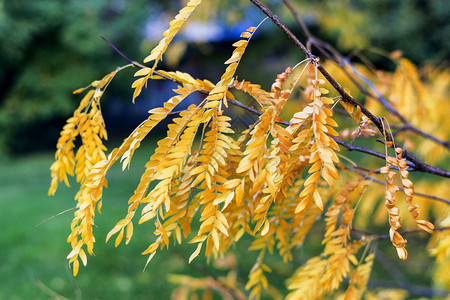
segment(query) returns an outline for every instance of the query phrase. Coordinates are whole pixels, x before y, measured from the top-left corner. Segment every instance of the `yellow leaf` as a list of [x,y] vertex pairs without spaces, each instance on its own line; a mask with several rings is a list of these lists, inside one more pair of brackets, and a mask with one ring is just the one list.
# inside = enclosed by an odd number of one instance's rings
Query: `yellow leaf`
[[408,255],[408,254],[405,248],[403,247],[401,248],[396,248],[397,252],[398,255],[401,260],[406,260],[406,259]]
[[140,219],[139,220],[138,224],[141,224],[150,220],[156,216],[157,215],[157,211],[151,211],[149,212],[148,212],[142,215]]
[[213,229],[211,232],[211,233],[213,240],[214,246],[215,246],[217,250],[219,250],[220,244],[218,234],[216,229]]
[[348,257],[350,262],[354,265],[357,266],[359,263],[358,259],[353,255],[351,255]]
[[134,81],[132,85],[132,88],[142,88],[146,80],[146,78],[144,77],[142,78],[140,78]]
[[312,174],[311,174],[304,183],[304,186],[308,186],[312,184],[315,184],[320,178],[320,172],[316,172]]
[[[331,173],[330,170],[332,168],[327,168],[327,167],[323,169],[322,170],[321,174],[323,179],[327,182],[329,186],[333,188],[334,187],[334,183],[335,179],[329,174]],[[333,171],[332,169],[331,171]]]
[[133,234],[133,223],[130,221],[127,226],[126,237],[126,244],[128,244]]
[[235,236],[235,240],[236,242],[239,241],[239,240],[243,235],[245,232],[246,231],[242,228],[240,229],[239,229]]
[[249,38],[253,35],[249,32],[242,32],[241,35],[241,37],[245,38]]
[[385,174],[387,174],[389,170],[390,166],[391,165],[386,165],[388,166],[385,166],[381,168],[380,169],[380,173]]
[[133,99],[132,100],[134,104],[134,100],[138,97],[142,90],[142,87],[136,87],[136,89],[134,91],[133,95]]
[[264,224],[262,229],[261,234],[263,236],[267,234],[270,228],[269,222],[267,219]]
[[202,244],[203,243],[199,243],[196,249],[192,254],[189,259],[189,263],[191,263],[193,259],[197,257],[199,254],[201,250]]
[[241,56],[241,54],[236,52],[234,52],[230,58],[226,61],[225,60],[224,64],[231,64],[236,62],[240,60]]
[[146,63],[154,60],[158,58],[159,54],[158,52],[152,52],[151,54],[147,56],[144,60],[144,63]]
[[209,101],[211,102],[207,102],[204,106],[204,108],[213,108],[217,107],[220,103],[219,101]]
[[159,246],[159,243],[157,242],[155,242],[151,244],[142,254],[143,255],[151,253],[155,253],[155,252]]
[[137,77],[138,76],[144,76],[148,75],[151,71],[151,69],[149,68],[144,68],[139,70],[133,75]]
[[434,229],[434,225],[431,223],[425,220],[416,220],[417,225],[423,230],[429,232],[429,233],[433,233]]
[[245,182],[243,179],[240,184],[237,186],[236,191],[236,206],[238,206],[239,207],[242,202],[244,198],[245,189],[244,191],[245,186]]
[[87,264],[87,257],[84,250],[82,249],[80,249],[79,256],[82,261],[83,265],[86,266]]
[[161,107],[156,107],[158,108],[154,108],[148,111],[149,114],[165,114],[169,112],[169,110],[165,108]]
[[226,228],[223,223],[219,220],[216,220],[215,225],[224,235],[229,236],[228,232]]
[[117,247],[120,243],[123,237],[124,231],[123,227],[120,231],[120,232],[116,238],[115,243],[115,247]]
[[196,243],[205,241],[207,237],[207,235],[202,235],[194,237],[191,241],[188,242],[190,243]]
[[77,94],[82,92],[86,89],[84,88],[80,88],[78,89],[74,91],[73,90],[73,94]]
[[322,163],[319,159],[318,161],[316,161],[308,171],[308,173],[313,173],[318,171],[322,167]]
[[73,276],[77,276],[77,275],[79,268],[79,262],[80,261],[76,260],[73,263]]
[[224,205],[222,209],[225,209],[232,200],[234,198],[235,192],[233,191],[229,193],[224,202]]
[[236,173],[242,173],[249,170],[252,166],[252,164],[248,158],[248,156],[245,157],[245,158],[241,160],[238,167],[236,171]]
[[309,197],[305,197],[307,198],[303,198],[297,206],[295,210],[295,214],[299,213],[306,209],[306,208],[309,203]]
[[321,210],[323,211],[323,205],[320,194],[319,193],[317,189],[315,190],[314,190],[313,194],[313,198],[316,204],[320,209]]

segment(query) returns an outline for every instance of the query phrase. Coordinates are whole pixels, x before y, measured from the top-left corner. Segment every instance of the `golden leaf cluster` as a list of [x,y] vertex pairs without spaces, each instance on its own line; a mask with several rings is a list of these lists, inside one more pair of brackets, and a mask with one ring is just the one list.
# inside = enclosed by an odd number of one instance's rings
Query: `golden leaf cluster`
[[[69,256],[70,262],[77,266],[79,257],[86,264],[84,244],[92,255],[94,242],[93,229],[96,208],[100,209],[102,191],[107,185],[106,174],[112,165],[120,159],[123,169],[129,167],[134,153],[148,133],[162,120],[166,118],[180,102],[193,92],[208,93],[207,97],[198,105],[192,104],[169,124],[166,137],[158,142],[158,146],[148,162],[138,185],[129,201],[128,213],[107,235],[107,241],[116,234],[115,243],[117,247],[125,237],[125,243],[129,242],[134,232],[133,219],[139,206],[143,204],[139,224],[154,220],[156,240],[142,253],[149,255],[149,262],[159,249],[169,246],[171,235],[178,244],[191,233],[191,223],[198,210],[200,227],[189,243],[198,244],[190,258],[191,262],[204,248],[206,255],[216,257],[224,252],[246,232],[256,236],[252,249],[262,249],[276,245],[285,262],[292,259],[291,249],[303,242],[305,236],[322,207],[318,189],[320,176],[331,186],[337,174],[334,164],[338,160],[333,150],[338,150],[337,145],[327,134],[337,134],[330,126],[336,126],[329,106],[334,102],[320,95],[327,92],[319,87],[320,79],[310,81],[314,85],[310,103],[292,117],[290,125],[285,128],[277,123],[282,120],[279,116],[295,84],[291,84],[287,89],[283,87],[293,70],[288,68],[277,76],[270,92],[263,91],[260,86],[243,81],[239,83],[233,79],[238,64],[251,38],[257,27],[251,27],[244,32],[240,41],[234,44],[236,48],[230,58],[226,61],[227,67],[219,82],[215,85],[208,81],[195,79],[187,73],[158,71],[158,80],[163,76],[176,80],[181,85],[173,91],[177,94],[166,101],[162,107],[151,109],[147,120],[141,123],[120,146],[94,164],[85,164],[86,179],[76,197],[78,210],[72,223],[72,232],[68,239],[73,249]],[[229,88],[245,91],[256,98],[263,106],[262,113],[256,123],[235,139],[230,117],[224,115],[228,100],[235,99]],[[310,177],[304,181],[300,179],[303,170],[308,165],[313,172],[313,186]],[[315,206],[309,205],[311,199],[315,199]],[[307,187],[308,196],[304,194],[303,186]],[[153,188],[149,188],[152,182],[158,183]],[[200,134],[200,141],[194,138]]]
[[296,213],[304,210],[312,199],[319,208],[323,211],[323,202],[317,187],[320,178],[324,179],[330,187],[334,187],[334,181],[340,177],[334,164],[340,162],[334,151],[339,151],[339,147],[336,143],[330,136],[337,136],[338,134],[332,127],[338,126],[336,122],[332,119],[332,111],[326,106],[335,102],[331,99],[326,97],[322,97],[323,94],[327,94],[328,90],[319,87],[319,83],[325,83],[324,79],[318,79],[316,74],[316,78],[312,80],[313,89],[310,98],[312,102],[312,124],[313,144],[311,145],[309,163],[311,166],[308,171],[309,176],[304,183],[304,189],[300,195],[301,200],[296,209]]
[[400,190],[395,180],[397,173],[389,169],[393,166],[397,167],[401,176],[401,180],[405,197],[408,207],[410,213],[419,228],[432,234],[435,226],[427,220],[416,220],[419,214],[418,205],[413,203],[413,198],[414,190],[413,183],[408,179],[409,173],[407,170],[407,161],[402,156],[403,149],[399,147],[394,147],[396,157],[388,156],[387,153],[387,147],[393,147],[395,142],[387,140],[385,134],[386,160],[386,166],[380,169],[381,173],[385,174],[386,183],[385,200],[386,198],[385,205],[388,209],[390,230],[389,231],[390,240],[395,247],[398,255],[400,259],[405,260],[408,256],[405,246],[407,242],[397,230],[401,227],[399,210],[396,204],[396,193]]
[[[178,84],[173,96],[162,105],[148,111],[148,117],[116,148],[106,157],[102,139],[108,138],[100,107],[100,97],[119,69],[94,82],[65,126],[58,141],[55,161],[51,167],[52,180],[49,194],[54,194],[60,181],[69,185],[68,175],[75,176],[81,187],[75,197],[77,202],[68,242],[73,247],[67,258],[76,277],[80,262],[87,265],[87,254],[93,255],[94,243],[95,212],[101,210],[103,189],[108,185],[106,177],[113,164],[120,161],[123,170],[130,167],[132,159],[142,142],[159,123],[175,115],[169,122],[165,136],[159,140],[128,203],[127,214],[107,233],[106,242],[114,237],[116,248],[123,240],[127,245],[133,236],[135,224],[153,223],[154,237],[142,254],[148,256],[147,263],[161,250],[173,244],[189,243],[192,250],[189,263],[202,253],[216,261],[221,258],[246,235],[252,239],[249,249],[258,253],[245,285],[238,286],[235,272],[230,272],[230,277],[218,279],[211,277],[194,280],[190,277],[172,276],[172,280],[182,286],[174,293],[183,299],[198,289],[217,292],[225,298],[244,297],[241,287],[248,291],[248,298],[259,299],[263,293],[270,293],[269,274],[272,270],[266,260],[268,255],[277,254],[287,263],[294,260],[295,250],[302,246],[315,221],[324,217],[323,253],[306,261],[287,282],[289,293],[286,299],[313,299],[329,295],[340,288],[348,276],[349,282],[343,299],[361,299],[365,290],[374,260],[373,236],[354,237],[357,231],[352,230],[357,208],[365,212],[373,210],[374,202],[361,199],[370,182],[362,176],[355,180],[344,172],[347,162],[357,165],[341,154],[335,137],[351,138],[368,137],[375,134],[372,122],[362,111],[361,106],[354,106],[340,97],[329,98],[324,79],[320,78],[318,60],[308,59],[300,73],[297,69],[303,62],[278,74],[269,91],[254,83],[244,80],[237,80],[236,71],[252,38],[259,26],[248,28],[234,44],[234,51],[225,62],[226,67],[217,83],[195,78],[185,72],[156,69],[174,37],[199,4],[201,0],[190,0],[174,19],[158,44],[145,59],[144,63],[154,62],[151,67],[143,66],[135,74],[133,102],[150,79],[168,79]],[[386,165],[378,171],[385,175],[386,187],[384,196],[389,218],[389,236],[401,260],[407,258],[406,241],[400,233],[401,219],[398,204],[398,190],[403,191],[409,212],[420,229],[433,234],[434,227],[429,221],[418,219],[418,206],[413,200],[414,186],[409,177],[408,161],[404,157],[404,150],[392,140],[392,132],[384,133],[386,149]],[[397,69],[394,75],[397,84],[391,97],[400,110],[406,110],[404,100],[412,88],[421,84],[413,65],[403,59],[399,64],[409,76]],[[260,111],[248,108],[259,117],[243,131],[235,132],[229,106],[236,104],[246,108],[235,95],[246,93],[258,102]],[[334,110],[337,100],[344,107],[343,114],[356,121],[357,129],[339,129]],[[304,99],[296,113],[286,112],[286,104],[300,80],[304,80],[301,95]],[[448,262],[449,238],[444,238],[429,246],[439,262]],[[204,94],[204,99],[175,113],[175,108],[193,93]],[[395,156],[388,156],[387,147],[394,148]],[[410,114],[416,114],[421,108],[415,108]],[[80,136],[80,146],[74,141]],[[289,115],[289,123],[282,117]],[[87,88],[74,91],[79,94]]]
[[350,295],[355,295],[362,294],[366,285],[363,277],[367,280],[371,269],[371,263],[366,265],[373,258],[373,254],[369,254],[366,258],[365,264],[358,262],[355,255],[360,248],[365,245],[371,245],[364,242],[356,242],[349,243],[351,225],[355,209],[351,207],[352,201],[365,190],[366,182],[363,185],[361,178],[351,183],[342,191],[338,195],[325,214],[326,230],[323,240],[325,247],[321,255],[314,257],[309,260],[295,272],[294,276],[289,279],[288,284],[288,289],[292,291],[288,294],[287,299],[315,299],[338,289],[344,278],[350,273],[352,264],[355,268],[350,277],[354,279],[350,283],[346,293]]
[[362,299],[362,293],[365,291],[369,278],[375,256],[375,253],[371,253],[365,257],[364,262],[359,264],[355,270],[350,278],[349,282],[349,286],[344,295],[344,300],[358,299]]
[[[84,96],[72,117],[67,120],[67,124],[63,127],[56,148],[55,161],[51,167],[52,182],[48,194],[53,196],[56,191],[59,182],[63,181],[70,187],[67,175],[76,176],[77,181],[81,184],[83,184],[93,165],[102,160],[106,159],[105,151],[107,150],[102,141],[107,139],[107,134],[100,106],[100,101],[103,91],[114,77],[117,71],[113,71],[105,76],[102,80],[93,82],[86,88],[82,88],[74,91],[74,94],[81,93],[86,89],[91,87],[95,89],[92,89]],[[75,155],[75,141],[80,135],[82,143]]]
[[201,2],[201,0],[190,0],[184,8],[182,8],[172,21],[169,23],[170,27],[163,34],[164,38],[162,38],[158,44],[144,60],[145,64],[146,63],[154,61],[152,68],[146,68],[142,69],[135,73],[135,76],[143,76],[138,79],[132,84],[132,88],[134,88],[133,101],[137,98],[146,84],[149,78],[152,78],[153,73],[156,68],[158,63],[162,58],[162,56],[175,36],[179,31],[182,26]]

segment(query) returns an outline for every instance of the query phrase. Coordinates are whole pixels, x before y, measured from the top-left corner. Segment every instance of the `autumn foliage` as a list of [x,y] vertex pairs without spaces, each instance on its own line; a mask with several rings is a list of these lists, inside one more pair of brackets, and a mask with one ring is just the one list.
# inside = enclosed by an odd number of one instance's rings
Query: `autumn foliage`
[[[75,198],[77,205],[68,240],[72,248],[68,258],[76,277],[80,262],[87,265],[87,254],[92,255],[95,243],[94,228],[96,212],[101,210],[103,189],[107,187],[107,174],[112,165],[119,161],[126,170],[141,143],[161,121],[176,114],[171,120],[165,137],[160,139],[133,194],[129,199],[127,213],[110,231],[105,240],[115,238],[115,246],[132,239],[135,224],[154,222],[155,238],[142,253],[148,256],[147,265],[155,255],[171,244],[191,243],[192,251],[189,263],[199,255],[205,255],[215,261],[223,258],[245,234],[254,239],[250,249],[259,253],[244,290],[239,290],[237,286],[227,289],[216,280],[191,281],[179,276],[175,279],[184,289],[182,294],[201,287],[214,290],[225,297],[252,298],[270,290],[267,277],[271,269],[263,260],[267,252],[277,253],[285,263],[292,263],[293,253],[309,240],[307,234],[318,218],[324,221],[323,251],[300,266],[286,283],[289,293],[286,299],[312,299],[332,293],[344,286],[342,294],[345,299],[361,298],[368,282],[375,255],[376,242],[383,237],[354,229],[355,222],[361,223],[359,212],[366,224],[379,222],[367,220],[367,210],[384,196],[386,206],[381,208],[382,221],[390,227],[388,235],[400,259],[407,259],[407,243],[401,229],[413,219],[417,229],[433,234],[431,253],[437,257],[436,280],[448,287],[450,280],[443,273],[449,262],[449,235],[445,231],[434,234],[434,226],[427,220],[434,203],[421,208],[415,202],[415,184],[408,177],[410,172],[425,172],[429,176],[449,177],[449,172],[426,164],[413,155],[413,149],[428,151],[433,147],[446,148],[439,138],[414,130],[423,123],[421,104],[432,110],[443,97],[427,97],[436,92],[432,84],[421,81],[417,70],[406,58],[392,57],[398,66],[396,71],[372,73],[365,66],[332,65],[332,58],[323,63],[307,49],[297,44],[307,59],[279,73],[269,91],[241,78],[237,80],[236,71],[258,28],[258,24],[243,31],[227,61],[225,70],[217,84],[180,71],[172,72],[159,69],[158,65],[174,37],[202,1],[191,0],[170,23],[160,42],[143,61],[151,66],[135,62],[114,71],[75,93],[86,93],[78,107],[61,132],[54,163],[51,167],[52,179],[49,194],[54,194],[61,180],[68,184],[67,175],[74,176],[81,186]],[[178,84],[173,96],[160,107],[150,109],[148,117],[118,147],[107,154],[102,140],[108,139],[99,100],[118,71],[136,66],[133,103],[151,80],[171,80]],[[231,105],[256,115],[257,121],[243,130],[237,131],[227,113]],[[439,198],[435,203],[445,207],[434,219],[441,230],[448,225],[448,200]],[[385,146],[385,154],[354,145],[364,137],[374,144],[377,137]],[[191,103],[185,110],[174,110],[194,92],[205,96],[200,103]],[[259,104],[258,110],[241,103],[234,91],[245,92]],[[251,1],[288,35],[293,34],[278,24],[279,20],[258,1]],[[450,75],[448,70],[432,69],[429,76],[440,77],[448,87]],[[347,150],[363,152],[366,156],[365,161],[354,162],[347,157]],[[286,107],[293,97],[302,103],[302,108],[292,115]],[[427,132],[442,134],[427,124],[423,129]],[[404,133],[409,130],[418,135],[418,139]],[[391,127],[400,128],[404,125],[410,127],[396,132]],[[350,124],[347,119],[352,120],[352,126],[342,127],[340,123]],[[366,98],[363,104],[357,101],[362,95]],[[75,147],[77,138],[81,139],[80,147]],[[361,89],[369,78],[373,82]],[[357,79],[357,86],[347,78]],[[430,197],[425,190],[421,197]]]

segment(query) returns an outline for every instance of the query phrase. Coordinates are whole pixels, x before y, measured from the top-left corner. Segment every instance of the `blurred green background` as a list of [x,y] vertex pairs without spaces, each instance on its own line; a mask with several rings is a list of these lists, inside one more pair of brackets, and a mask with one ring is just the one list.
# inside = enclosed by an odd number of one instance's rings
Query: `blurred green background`
[[[76,107],[80,97],[72,94],[73,90],[86,85],[127,62],[98,37],[102,34],[133,60],[142,61],[167,27],[167,23],[181,6],[181,1],[113,0],[39,0],[0,0],[0,224],[3,232],[0,236],[0,299],[142,299],[168,299],[175,286],[167,281],[167,274],[180,273],[204,276],[195,265],[186,265],[185,259],[193,250],[189,246],[171,249],[157,255],[146,270],[141,272],[147,258],[139,255],[152,241],[152,227],[140,226],[130,244],[116,249],[112,243],[104,244],[105,235],[126,212],[127,201],[138,181],[155,142],[149,139],[133,160],[131,170],[123,173],[116,167],[108,177],[113,182],[104,195],[103,215],[97,217],[95,257],[90,257],[87,268],[82,267],[77,278],[73,278],[65,258],[70,249],[66,241],[74,211],[55,216],[75,205],[76,184],[70,189],[61,186],[54,197],[47,197],[54,146],[64,123]],[[446,0],[420,1],[363,0],[359,1],[307,1],[291,0],[313,33],[332,44],[345,54],[356,48],[376,47],[389,51],[400,49],[404,55],[416,63],[431,61],[437,64],[445,63],[450,58],[450,3]],[[258,24],[264,17],[246,1],[204,1],[194,16],[198,28],[218,29],[193,37],[188,31],[173,41],[179,49],[168,56],[161,67],[186,71],[197,77],[217,81],[224,69],[223,63],[234,49],[230,46],[247,27]],[[173,85],[163,82],[151,84],[133,107],[131,100],[132,69],[119,73],[105,94],[102,107],[110,137],[108,148],[114,147],[145,117],[147,110],[168,99]],[[279,71],[303,59],[297,50],[268,20],[252,42],[238,71],[240,76],[268,87]],[[296,25],[289,13],[279,0],[264,1],[297,34]],[[246,271],[252,266],[255,255],[242,252],[239,268]],[[285,278],[293,269],[293,265],[278,268],[279,278],[276,283],[281,289]],[[424,285],[420,270],[411,269],[411,277]],[[373,62],[383,69],[384,58],[372,56]],[[308,258],[319,246],[300,250]],[[238,276],[245,283],[247,274],[243,271]],[[41,221],[56,216],[37,226]]]

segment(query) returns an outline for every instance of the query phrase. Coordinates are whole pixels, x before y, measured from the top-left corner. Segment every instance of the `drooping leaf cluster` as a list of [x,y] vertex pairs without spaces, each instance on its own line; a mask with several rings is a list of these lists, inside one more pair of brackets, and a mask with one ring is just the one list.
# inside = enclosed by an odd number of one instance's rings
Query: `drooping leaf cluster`
[[[113,164],[120,160],[123,169],[128,167],[136,150],[155,126],[173,114],[178,114],[169,124],[166,136],[158,141],[154,153],[145,165],[145,170],[128,204],[127,214],[108,233],[106,241],[115,236],[115,246],[132,239],[135,223],[154,222],[155,238],[142,253],[148,256],[147,265],[157,253],[172,244],[193,243],[189,263],[202,253],[214,260],[224,256],[247,233],[253,240],[250,250],[260,252],[245,287],[250,298],[259,298],[262,292],[271,290],[267,275],[272,269],[263,261],[267,253],[276,253],[286,262],[292,262],[296,249],[304,244],[307,235],[316,220],[322,217],[325,221],[324,248],[321,254],[312,258],[299,268],[287,282],[288,299],[312,299],[337,290],[345,278],[350,278],[344,299],[360,298],[365,290],[374,258],[374,242],[378,236],[352,234],[358,206],[362,204],[375,173],[385,174],[385,216],[389,217],[389,237],[401,259],[406,259],[405,240],[398,231],[402,223],[396,195],[400,189],[404,194],[408,210],[420,229],[433,233],[434,225],[418,218],[418,205],[413,202],[414,186],[409,177],[408,161],[402,155],[404,149],[394,142],[392,132],[387,124],[381,133],[386,147],[394,147],[396,157],[380,154],[386,160],[386,164],[356,178],[346,173],[348,168],[359,174],[355,164],[341,153],[340,144],[349,149],[351,145],[339,140],[349,128],[339,128],[334,112],[340,108],[357,128],[350,134],[353,139],[371,136],[377,132],[364,107],[344,100],[340,95],[331,99],[317,58],[309,58],[292,68],[288,67],[277,76],[269,92],[256,84],[237,78],[236,70],[259,26],[247,28],[236,43],[220,79],[216,84],[207,80],[195,79],[187,73],[161,70],[156,67],[175,36],[200,3],[200,0],[190,0],[171,22],[162,39],[145,60],[151,67],[134,62],[126,67],[136,66],[140,68],[135,74],[133,102],[151,80],[166,79],[178,83],[175,94],[161,106],[149,110],[149,116],[116,148],[106,156],[102,140],[107,138],[100,108],[100,97],[119,69],[94,82],[61,133],[55,162],[52,166],[52,183],[48,194],[54,194],[60,181],[67,181],[67,175],[75,176],[82,186],[75,198],[77,205],[68,241],[73,248],[68,257],[76,277],[80,262],[87,264],[87,253],[93,255],[95,215],[101,209],[103,189],[107,187],[106,175]],[[259,117],[243,131],[234,131],[233,118],[226,114],[231,105],[241,107]],[[300,89],[303,100],[301,109],[285,120],[287,101]],[[193,93],[199,93],[205,96],[201,102],[176,112],[178,105]],[[256,100],[261,109],[256,110],[242,104],[234,91],[242,91]],[[180,283],[195,288],[194,283],[178,277]],[[81,146],[76,149],[74,140],[81,136]],[[441,249],[432,252],[442,261]],[[408,67],[407,61],[400,61],[400,67]],[[402,184],[396,184],[397,170]],[[342,160],[354,164],[350,168]],[[215,280],[211,286],[221,285]],[[192,225],[199,221],[198,229]]]

